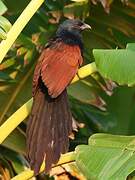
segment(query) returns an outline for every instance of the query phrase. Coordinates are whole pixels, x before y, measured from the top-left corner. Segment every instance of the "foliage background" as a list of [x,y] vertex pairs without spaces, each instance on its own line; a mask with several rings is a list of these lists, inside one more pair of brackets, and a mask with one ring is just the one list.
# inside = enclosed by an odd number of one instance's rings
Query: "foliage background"
[[[33,71],[38,57],[43,47],[47,41],[55,32],[59,24],[67,18],[80,18],[92,26],[92,32],[85,32],[83,35],[85,47],[84,55],[86,64],[94,61],[92,53],[92,49],[98,49],[103,48],[107,49],[118,48],[125,48],[126,44],[130,42],[135,42],[135,1],[133,0],[128,1],[128,5],[119,1],[99,1],[96,6],[96,1],[92,1],[82,0],[78,1],[56,0],[58,1],[47,0],[33,17],[18,38],[6,56],[3,62],[0,66],[0,124],[2,124],[7,118],[27,101],[31,96],[31,84]],[[79,132],[75,134],[75,139],[71,141],[70,150],[74,150],[77,144],[86,144],[89,136],[94,133],[100,132],[104,132],[116,134],[130,135],[135,134],[135,123],[134,119],[135,115],[135,88],[121,87],[114,88],[114,84],[105,80],[97,73],[96,73],[72,85],[67,89],[70,97],[70,104],[74,118],[79,122],[85,124],[84,128],[79,129]],[[21,172],[27,164],[25,157],[25,138],[26,122],[22,122],[16,129],[6,140],[0,147],[0,173],[4,178],[9,178]],[[0,8],[2,14],[13,24],[22,11],[28,4],[29,0],[20,1],[14,0],[2,0],[7,8],[8,9],[3,11],[1,7]]]

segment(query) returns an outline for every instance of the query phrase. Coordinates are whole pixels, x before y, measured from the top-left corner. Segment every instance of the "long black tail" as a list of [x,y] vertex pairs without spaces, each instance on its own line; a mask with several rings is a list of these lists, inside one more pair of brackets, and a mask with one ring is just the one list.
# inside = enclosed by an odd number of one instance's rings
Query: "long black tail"
[[49,172],[51,168],[52,164],[56,164],[60,158],[60,154],[63,153],[67,152],[69,144],[69,136],[72,130],[72,116],[69,108],[66,89],[61,95],[60,94],[57,98],[53,99],[49,96],[47,92],[45,87],[41,86],[43,87],[39,87],[35,96],[31,113],[28,123],[27,128],[27,150],[28,158],[30,163],[31,169],[33,169],[36,175],[38,173],[41,165],[44,159],[45,159],[45,172]]

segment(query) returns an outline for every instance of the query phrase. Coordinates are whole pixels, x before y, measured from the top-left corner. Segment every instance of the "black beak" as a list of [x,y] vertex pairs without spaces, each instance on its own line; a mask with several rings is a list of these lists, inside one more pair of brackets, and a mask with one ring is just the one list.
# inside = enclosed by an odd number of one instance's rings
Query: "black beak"
[[91,29],[91,26],[87,24],[84,23],[81,27],[81,30],[90,29]]

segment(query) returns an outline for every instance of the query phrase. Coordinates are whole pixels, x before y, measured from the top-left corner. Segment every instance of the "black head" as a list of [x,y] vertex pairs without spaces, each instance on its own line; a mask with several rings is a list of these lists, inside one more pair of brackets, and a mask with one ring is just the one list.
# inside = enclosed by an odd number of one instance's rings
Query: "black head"
[[80,20],[76,19],[72,20],[74,19],[70,19],[65,21],[58,27],[58,29],[56,33],[56,37],[60,38],[66,43],[72,45],[79,45],[82,50],[83,46],[81,32],[86,29],[91,29],[91,27],[87,24],[86,24]]
[[76,19],[72,20],[74,19],[70,19],[65,21],[59,26],[59,27],[56,34],[60,34],[64,31],[65,32],[67,32],[75,34],[75,33],[78,34],[82,31],[86,29],[91,29],[91,27],[87,24],[86,24],[80,20]]

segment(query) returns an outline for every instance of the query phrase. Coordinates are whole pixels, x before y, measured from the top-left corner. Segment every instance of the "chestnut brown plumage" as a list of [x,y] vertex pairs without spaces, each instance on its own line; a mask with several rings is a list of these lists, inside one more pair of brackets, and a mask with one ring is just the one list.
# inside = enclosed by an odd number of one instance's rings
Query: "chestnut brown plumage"
[[77,72],[78,68],[83,62],[83,46],[81,34],[81,31],[87,28],[91,27],[79,20],[67,20],[60,25],[56,33],[56,36],[52,39],[51,39],[42,52],[35,69],[33,80],[33,103],[32,108],[27,127],[27,151],[30,167],[34,170],[35,174],[38,174],[41,165],[44,159],[45,161],[45,172],[49,172],[53,164],[57,163],[60,157],[60,155],[68,151],[69,141],[69,136],[72,131],[72,117],[68,102],[66,88],[74,77]]

